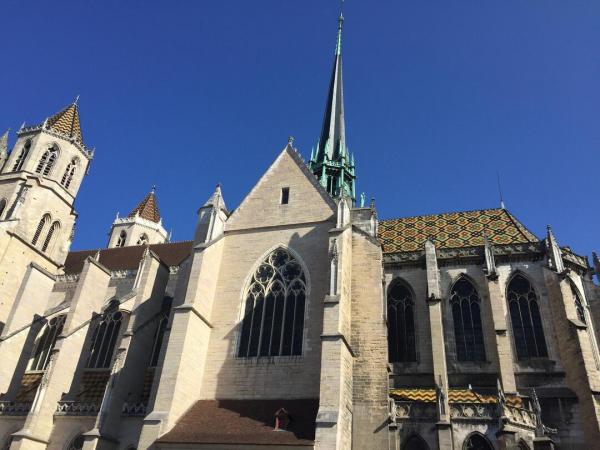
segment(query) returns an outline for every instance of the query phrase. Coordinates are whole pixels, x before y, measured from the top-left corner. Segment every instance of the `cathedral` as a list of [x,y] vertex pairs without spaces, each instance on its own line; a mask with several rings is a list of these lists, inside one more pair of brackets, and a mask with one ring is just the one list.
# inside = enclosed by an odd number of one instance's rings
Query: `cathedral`
[[600,260],[593,254],[593,264],[564,245],[549,227],[541,236],[533,233],[504,207],[380,220],[375,205],[356,193],[355,158],[346,145],[342,69],[342,17],[340,17],[321,135],[307,162],[289,140],[238,206],[229,210],[219,184],[200,207],[194,235],[188,241],[172,242],[160,215],[156,192],[152,190],[125,216],[114,219],[106,248],[70,252],[76,215],[73,205],[95,154],[84,142],[77,101],[34,126],[21,126],[11,147],[7,132],[0,142],[0,450],[132,450],[136,449],[273,450],[569,450],[600,449],[600,289],[593,277],[600,273]]

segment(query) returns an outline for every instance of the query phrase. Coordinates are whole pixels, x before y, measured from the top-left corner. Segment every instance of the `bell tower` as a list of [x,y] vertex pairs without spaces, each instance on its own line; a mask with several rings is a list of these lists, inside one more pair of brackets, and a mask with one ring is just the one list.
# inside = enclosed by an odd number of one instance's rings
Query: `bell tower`
[[52,274],[57,274],[65,260],[71,243],[76,214],[73,204],[94,153],[84,144],[77,100],[65,108],[44,120],[41,124],[30,126],[23,124],[16,134],[16,141],[9,154],[8,149],[8,134],[0,138],[0,263],[5,273],[0,278],[0,322],[4,321],[11,301],[15,296],[27,268],[33,263]]

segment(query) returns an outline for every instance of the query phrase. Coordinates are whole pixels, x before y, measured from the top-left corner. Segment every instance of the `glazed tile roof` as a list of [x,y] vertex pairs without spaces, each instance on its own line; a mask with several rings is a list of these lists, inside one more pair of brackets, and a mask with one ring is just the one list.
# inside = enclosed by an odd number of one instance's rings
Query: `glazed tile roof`
[[[71,252],[67,255],[64,267],[65,274],[75,274],[80,273],[87,257],[94,257],[99,251],[100,253],[98,262],[108,269],[113,271],[122,270],[137,269],[146,247],[142,245],[116,248],[93,250],[87,250]],[[193,243],[192,241],[183,241],[174,243],[154,244],[150,245],[150,250],[154,252],[164,264],[170,267],[178,266],[187,258],[191,251]]]
[[134,217],[138,215],[144,219],[157,223],[160,221],[160,214],[157,203],[154,189],[129,213],[128,217]]
[[[450,403],[497,403],[497,396],[488,394],[479,393],[471,389],[450,389],[448,399]],[[391,389],[390,396],[396,400],[430,403],[437,402],[435,389]],[[513,395],[506,395],[506,403],[511,406],[522,407],[522,402],[521,397]]]
[[448,213],[383,220],[379,222],[379,237],[383,245],[383,253],[390,253],[411,252],[423,249],[425,241],[431,236],[437,248],[456,248],[478,246],[484,245],[484,234],[494,244],[510,244],[536,242],[539,240],[505,209],[493,209]]
[[78,109],[77,103],[73,103],[66,108],[47,119],[46,126],[49,129],[69,137],[73,138],[79,143],[83,144],[83,140]]
[[[319,399],[305,399],[285,400],[272,399],[268,400],[199,400],[184,414],[170,431],[159,439],[160,443],[254,445],[304,446],[312,449],[314,445],[315,431],[315,422],[319,403]],[[274,432],[275,414],[281,408],[286,408],[290,417],[290,423],[287,430]]]
[[79,391],[76,397],[78,402],[94,402],[98,403],[102,401],[107,384],[110,377],[110,370],[94,370],[92,371],[87,371],[83,372],[81,382],[79,387]]
[[33,401],[38,387],[40,384],[43,376],[43,372],[37,372],[33,373],[25,373],[21,381],[21,385],[19,389],[18,393],[16,397],[17,401],[22,402]]

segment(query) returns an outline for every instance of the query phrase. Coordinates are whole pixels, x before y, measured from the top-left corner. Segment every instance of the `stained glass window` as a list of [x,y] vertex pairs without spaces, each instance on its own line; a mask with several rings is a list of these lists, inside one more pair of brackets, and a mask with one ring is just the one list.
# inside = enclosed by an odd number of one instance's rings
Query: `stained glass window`
[[535,292],[529,281],[521,275],[517,275],[509,282],[507,293],[512,325],[514,340],[518,359],[524,359],[536,357],[548,357],[547,352],[541,316],[537,297]]
[[450,303],[452,311],[457,360],[462,361],[485,361],[485,349],[483,335],[481,316],[481,300],[473,284],[465,278],[460,278],[454,285],[451,292]]
[[246,290],[244,316],[242,321],[238,357],[302,355],[302,349],[306,288],[306,278],[298,261],[285,249],[279,248],[266,257],[253,275]]
[[407,362],[416,361],[415,325],[414,320],[414,303],[412,294],[409,288],[403,282],[396,280],[389,286],[387,304],[388,326],[388,353],[390,362]]

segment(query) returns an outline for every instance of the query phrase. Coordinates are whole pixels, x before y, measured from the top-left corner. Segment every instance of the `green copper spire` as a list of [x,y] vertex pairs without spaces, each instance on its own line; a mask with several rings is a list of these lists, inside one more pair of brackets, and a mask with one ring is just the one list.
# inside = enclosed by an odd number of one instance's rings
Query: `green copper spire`
[[317,144],[315,153],[311,155],[309,167],[322,184],[333,197],[347,196],[355,202],[355,167],[345,140],[345,127],[343,93],[342,60],[341,48],[342,44],[342,31],[344,19],[341,13],[338,22],[337,37],[333,68],[320,138]]

